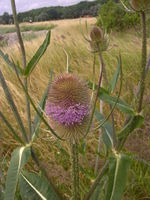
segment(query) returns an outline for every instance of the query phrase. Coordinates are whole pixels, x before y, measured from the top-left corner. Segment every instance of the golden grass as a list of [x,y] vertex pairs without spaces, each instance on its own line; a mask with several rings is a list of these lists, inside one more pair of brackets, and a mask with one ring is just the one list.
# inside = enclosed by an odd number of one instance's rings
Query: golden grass
[[[38,105],[39,100],[43,93],[48,83],[50,68],[56,73],[64,73],[66,69],[66,56],[64,52],[64,48],[66,50],[69,56],[69,63],[71,71],[79,74],[86,79],[92,79],[92,70],[93,56],[89,51],[89,44],[84,40],[80,31],[80,26],[79,19],[72,20],[63,20],[46,22],[42,22],[43,25],[54,24],[58,26],[52,30],[51,43],[46,52],[36,67],[29,79],[29,91],[35,103]],[[110,37],[110,50],[104,54],[107,71],[109,79],[110,79],[117,65],[117,61],[116,57],[121,53],[123,62],[123,72],[124,76],[123,81],[123,87],[122,98],[126,100],[130,103],[131,102],[139,79],[140,65],[141,39],[137,36],[135,32],[131,31],[132,32],[118,33],[112,33]],[[41,159],[46,165],[49,171],[52,164],[56,169],[57,174],[58,162],[58,160],[63,162],[61,157],[57,160],[57,157],[60,152],[56,146],[54,139],[47,134],[43,129],[45,128],[41,126],[41,132],[34,145]],[[24,95],[14,73],[13,73],[0,58],[0,67],[7,81],[9,87],[16,103],[22,118],[27,128],[27,116]],[[8,130],[4,125],[0,123],[2,127],[2,138],[0,142],[1,150],[2,148],[1,156],[9,158],[11,150],[15,148],[18,145],[10,135]],[[12,113],[3,93],[1,86],[0,89],[0,108],[7,117],[14,128],[18,128]],[[34,54],[45,37],[45,32],[43,35],[29,42],[25,41],[25,46],[28,62]],[[2,49],[9,54],[15,61],[19,61],[21,64],[21,56],[18,44],[17,43]],[[96,152],[95,144],[97,144],[97,135],[90,134],[88,148],[89,152]],[[85,20],[87,20],[90,29],[92,25],[96,22],[95,18],[81,19],[83,31],[86,33],[85,28]],[[115,112],[115,119],[116,123],[119,128],[124,119],[121,113]],[[91,156],[89,157],[91,169],[94,166],[95,156],[96,155]],[[98,79],[99,68],[99,64],[97,59],[96,63],[97,77]],[[150,90],[149,87],[145,93],[150,94]],[[147,80],[147,85],[150,85],[150,79]],[[55,179],[58,185],[59,178],[56,174],[58,180]],[[32,110],[32,120],[34,115],[33,108]],[[69,161],[65,161],[66,165],[68,165]],[[68,147],[65,143],[64,146]],[[69,166],[65,167],[68,169]]]

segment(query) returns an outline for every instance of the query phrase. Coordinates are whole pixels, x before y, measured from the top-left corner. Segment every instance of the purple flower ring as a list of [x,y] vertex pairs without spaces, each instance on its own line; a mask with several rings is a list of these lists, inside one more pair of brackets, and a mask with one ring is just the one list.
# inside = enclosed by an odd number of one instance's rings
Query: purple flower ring
[[76,75],[68,74],[62,74],[64,75],[59,75],[53,82],[50,87],[46,104],[46,114],[49,118],[50,124],[55,131],[62,137],[64,138],[79,139],[84,133],[85,132],[88,125],[90,113],[90,97],[89,90],[85,82],[79,79]]

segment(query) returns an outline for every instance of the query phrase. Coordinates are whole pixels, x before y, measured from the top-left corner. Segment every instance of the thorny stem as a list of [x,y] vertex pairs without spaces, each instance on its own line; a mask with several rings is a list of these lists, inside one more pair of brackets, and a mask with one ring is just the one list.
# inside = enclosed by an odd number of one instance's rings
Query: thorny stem
[[[144,11],[141,12],[142,22],[143,35],[142,40],[142,54],[141,67],[142,65],[141,71],[142,69],[141,74],[141,78],[139,82],[136,94],[136,99],[140,100],[138,102],[137,108],[139,113],[141,112],[142,108],[143,99],[145,88],[145,80],[149,69],[150,63],[150,54],[147,62],[147,41],[146,24],[146,15]],[[128,115],[125,121],[124,126],[131,120],[131,117],[129,116]],[[133,102],[136,100],[134,99],[131,105],[133,105]]]
[[78,144],[76,140],[74,143],[70,142],[71,152],[71,157],[72,173],[72,200],[80,200],[80,196],[79,183],[79,167],[78,152]]
[[[16,27],[16,30],[17,34],[20,47],[22,56],[23,67],[25,70],[26,66],[26,55],[24,45],[22,38],[21,33],[19,26],[19,23],[18,22],[16,9],[15,0],[11,0],[12,11],[13,13],[14,23]],[[31,125],[31,116],[30,107],[30,103],[26,94],[26,103],[27,111],[28,123],[29,135],[29,139],[31,139],[31,134],[32,130]],[[24,85],[26,89],[27,91],[28,89],[28,87],[27,78],[24,78]]]
[[101,71],[100,72],[98,84],[97,91],[94,102],[92,111],[90,120],[88,126],[88,127],[84,136],[85,137],[86,137],[90,130],[94,115],[96,107],[97,99],[98,101],[99,92],[102,80],[103,74],[103,64],[101,67]]
[[[102,127],[104,124],[109,118],[113,112],[118,102],[119,98],[121,94],[122,84],[122,78],[123,80],[122,76],[123,78],[122,71],[122,64],[120,64],[120,86],[117,98],[115,103],[112,108],[110,112],[107,116],[102,122],[102,123],[99,124],[95,129],[95,131]],[[120,58],[121,60],[121,57]]]
[[141,73],[140,88],[140,93],[138,105],[138,112],[141,112],[142,109],[143,99],[145,87],[145,77],[146,79],[145,69],[147,58],[147,41],[146,26],[146,15],[144,11],[141,11],[142,23],[142,29],[143,33],[142,40],[142,54]]
[[92,102],[94,94],[95,88],[95,65],[96,55],[94,53],[93,64],[93,75],[92,79],[93,83],[92,89],[91,102]]
[[[107,86],[108,84],[108,82],[107,75],[104,62],[102,54],[102,53],[99,49],[99,56],[100,64],[101,68],[103,65],[103,77],[101,85],[102,83],[103,85],[103,79],[105,83]],[[100,150],[101,136],[101,132],[99,129],[99,137],[98,146],[98,150],[97,152],[98,154],[96,158],[95,169],[95,173],[96,175],[98,170],[99,156]],[[114,124],[114,116],[112,111],[111,115],[112,121],[112,125],[113,129],[112,134],[114,146],[116,146],[117,141],[116,136]],[[100,111],[102,115],[103,113],[103,103],[100,99]],[[112,106],[110,104],[110,110],[112,110]]]
[[[105,83],[108,85],[108,82],[107,75],[104,62],[103,58],[102,53],[99,53],[99,57],[101,64],[102,66],[103,64],[103,75]],[[113,132],[112,133],[114,145],[116,145],[117,141],[116,136],[114,124],[114,116],[112,112],[111,115],[112,120]],[[110,104],[110,110],[112,110],[112,106]]]

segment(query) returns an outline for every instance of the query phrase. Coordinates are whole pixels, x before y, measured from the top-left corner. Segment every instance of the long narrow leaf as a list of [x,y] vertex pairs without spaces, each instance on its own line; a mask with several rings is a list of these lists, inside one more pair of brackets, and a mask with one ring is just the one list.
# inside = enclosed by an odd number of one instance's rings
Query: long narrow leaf
[[26,67],[25,72],[24,70],[24,75],[27,76],[29,76],[31,72],[32,72],[36,65],[39,61],[42,56],[45,52],[47,48],[50,43],[50,41],[51,31],[48,31],[48,32],[45,39],[43,43],[32,58]]
[[[103,101],[113,106],[115,103],[117,99],[117,97],[115,96],[110,95],[108,91],[101,87],[100,89],[99,98]],[[116,107],[122,111],[123,112],[131,115],[135,115],[135,113],[133,109],[124,101],[119,98],[118,100],[118,104],[117,102]],[[91,90],[92,88],[93,83],[92,82],[88,82],[88,85]],[[97,89],[97,86],[95,86],[95,89]]]
[[[114,144],[113,143],[113,138],[112,136],[113,128],[112,126],[108,121],[106,122],[105,123],[102,128],[103,128],[102,131],[103,135],[102,136],[104,142],[108,149],[109,147],[109,149],[113,148]],[[105,119],[104,115],[103,115],[97,111],[96,110],[95,115],[97,119],[100,123]]]
[[1,111],[0,112],[0,116],[4,122],[11,132],[16,140],[22,144],[24,144],[24,143],[20,137],[18,135],[14,129],[8,121]]
[[17,121],[19,125],[23,136],[26,142],[28,141],[27,134],[26,136],[26,131],[20,116],[16,106],[13,100],[13,98],[6,83],[6,82],[2,73],[0,69],[0,81],[6,97],[9,104],[12,110]]
[[111,94],[113,92],[115,88],[119,77],[120,69],[120,61],[118,61],[118,65],[116,70],[113,76],[111,81],[110,81],[108,89]]
[[8,171],[6,181],[6,187],[5,191],[4,200],[14,200],[14,198],[18,181],[19,176],[22,169],[25,164],[28,160],[30,156],[30,147],[26,146],[22,146],[24,147],[17,148],[12,154],[12,155],[9,168]]
[[[135,115],[135,113],[133,109],[126,103],[122,100],[120,99],[118,99],[118,103],[117,103],[116,107],[122,111],[123,112],[131,115]],[[111,96],[103,91],[101,90],[100,89],[100,93],[99,95],[100,99],[109,104],[113,106],[115,103],[117,99],[117,97]]]
[[130,133],[134,131],[136,128],[140,128],[144,121],[144,117],[139,114],[133,117],[131,117],[131,118],[124,128],[119,132],[118,137],[119,141],[118,150],[120,150],[123,146],[126,140]]
[[130,165],[131,161],[130,159],[127,155],[123,154],[118,154],[115,159],[110,162],[109,177],[107,190],[106,195],[106,200],[121,200],[126,184],[128,172]]
[[60,199],[53,189],[49,182],[44,178],[40,177],[38,174],[26,172],[25,171],[21,173],[19,184],[20,186],[21,195],[24,200],[29,200],[27,199],[34,200],[60,200]]
[[108,176],[104,176],[100,182],[97,186],[91,198],[91,200],[98,200],[106,198],[104,196],[104,190],[105,184],[108,178],[106,177]]

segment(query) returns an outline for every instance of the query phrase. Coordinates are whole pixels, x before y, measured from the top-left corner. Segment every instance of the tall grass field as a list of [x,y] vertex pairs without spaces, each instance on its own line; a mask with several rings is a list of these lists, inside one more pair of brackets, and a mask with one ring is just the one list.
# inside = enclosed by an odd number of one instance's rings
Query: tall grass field
[[[79,74],[85,81],[92,81],[93,54],[91,53],[89,43],[84,39],[83,34],[89,38],[89,33],[93,26],[96,22],[96,18],[81,18],[83,19],[62,20],[56,21],[42,22],[30,24],[21,24],[27,58],[28,62],[42,43],[47,33],[47,28],[52,28],[50,45],[42,58],[32,73],[29,79],[29,93],[37,106],[40,99],[48,83],[50,71],[53,71],[53,78],[58,74],[66,72],[67,60],[65,51],[67,52],[70,71],[75,74]],[[111,79],[117,67],[117,58],[120,53],[122,58],[123,80],[123,85],[121,95],[121,99],[125,100],[130,105],[136,93],[137,87],[140,77],[141,53],[141,36],[133,29],[122,32],[112,32],[110,35],[110,42],[108,50],[104,54],[104,59],[106,67],[108,79]],[[47,131],[43,123],[40,127],[39,135],[33,145],[38,154],[42,164],[46,169],[49,176],[64,195],[67,200],[70,200],[71,192],[71,188],[70,160],[67,151],[68,146],[66,142],[61,143],[52,136]],[[144,111],[145,121],[143,126],[132,133],[125,144],[124,151],[132,155],[133,153],[142,159],[145,159],[148,163],[150,160],[150,74],[148,74],[146,85],[146,89],[144,97]],[[145,169],[142,165],[134,163],[131,167],[126,188],[123,196],[123,200],[146,200],[150,199],[150,171]],[[89,186],[95,179],[94,171],[95,161],[96,160],[99,131],[91,132],[88,136],[88,142],[86,148],[86,153],[80,151],[80,162],[83,166],[80,170],[80,182],[81,200],[83,197],[84,193],[88,191]],[[9,130],[1,120],[0,123],[0,187],[4,188],[6,175],[9,164],[11,153],[18,145],[15,139],[9,134]],[[0,57],[0,67],[4,75],[26,127],[28,127],[27,120],[27,114],[24,95],[15,73],[8,67],[4,61]],[[22,62],[21,55],[17,39],[13,35],[14,39],[8,44],[0,45],[0,49],[4,52],[8,54],[10,59],[13,59],[15,63]],[[0,109],[5,115],[14,128],[18,129],[18,125],[6,100],[2,87],[0,85]],[[116,129],[119,130],[123,125],[125,117],[123,113],[116,109],[114,112]],[[0,26],[0,32],[11,39],[11,34],[15,34],[12,26]],[[28,170],[39,172],[33,161],[26,165]],[[98,81],[99,67],[99,60],[96,58],[96,81]],[[109,106],[104,103],[104,111],[106,115],[109,111]],[[117,96],[119,89],[119,84],[113,93]],[[148,52],[150,52],[150,39],[148,39]],[[34,115],[34,111],[31,107],[32,121]],[[24,31],[30,30],[30,35],[25,34]],[[100,157],[100,168],[103,164],[103,161]],[[89,27],[86,30],[86,20]],[[45,30],[37,33],[38,30]]]

